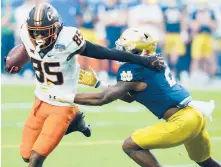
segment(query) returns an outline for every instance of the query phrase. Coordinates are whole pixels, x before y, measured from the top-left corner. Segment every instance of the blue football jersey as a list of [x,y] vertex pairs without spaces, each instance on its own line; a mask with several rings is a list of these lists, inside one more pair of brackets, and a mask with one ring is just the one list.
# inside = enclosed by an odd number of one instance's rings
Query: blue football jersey
[[121,65],[118,71],[117,77],[117,81],[134,82],[143,82],[147,84],[147,86],[144,90],[140,91],[131,91],[129,92],[133,98],[133,99],[147,107],[152,113],[160,119],[169,108],[177,106],[178,107],[182,108],[186,106],[192,99],[188,91],[183,88],[182,86],[177,84],[172,75],[169,68],[167,67],[163,72],[159,72],[146,68],[143,66],[135,64],[128,63],[124,63],[126,64]]

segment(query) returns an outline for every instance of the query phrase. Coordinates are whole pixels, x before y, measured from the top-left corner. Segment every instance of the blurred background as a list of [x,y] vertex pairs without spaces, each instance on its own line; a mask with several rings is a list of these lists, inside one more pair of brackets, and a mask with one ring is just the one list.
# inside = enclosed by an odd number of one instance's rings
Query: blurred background
[[[58,11],[61,17],[63,23],[67,26],[74,26],[80,29],[85,39],[102,45],[111,48],[115,48],[115,42],[126,28],[131,27],[145,27],[150,34],[158,41],[157,52],[162,54],[168,61],[169,66],[178,80],[185,84],[194,84],[197,80],[197,84],[214,84],[214,82],[220,84],[221,72],[221,0],[47,0],[2,0],[1,5],[2,9],[1,16],[2,21],[1,66],[4,82],[4,58],[12,47],[20,42],[19,35],[19,29],[22,23],[25,21],[29,11],[35,4],[43,2],[51,3]],[[114,77],[119,67],[118,63],[111,61],[102,61],[81,57],[78,58],[82,68],[87,69],[90,65],[97,71],[101,72],[103,77],[109,78]],[[29,63],[18,75],[27,79],[34,77],[33,69]]]
[[[110,48],[115,48],[115,42],[126,28],[131,27],[145,27],[158,41],[157,52],[162,54],[168,62],[171,69],[179,82],[190,90],[192,97],[196,100],[204,100],[208,101],[214,99],[216,104],[216,108],[213,115],[213,122],[208,122],[207,128],[211,137],[212,149],[212,155],[221,162],[221,138],[220,134],[221,130],[221,15],[221,0],[49,0],[1,0],[1,79],[2,83],[1,88],[2,101],[1,106],[1,127],[2,134],[1,153],[2,167],[28,166],[22,160],[19,154],[19,145],[23,126],[34,100],[34,73],[30,64],[24,67],[20,73],[15,75],[9,75],[4,72],[4,58],[8,53],[11,48],[20,43],[19,34],[19,28],[26,18],[30,9],[38,3],[45,2],[50,2],[58,11],[65,26],[74,26],[80,29],[85,39]],[[76,166],[79,167],[119,167],[131,167],[138,166],[124,154],[121,147],[124,138],[128,137],[134,130],[150,125],[158,121],[155,117],[142,106],[136,103],[129,104],[119,101],[100,107],[95,107],[79,106],[80,110],[86,113],[86,119],[90,123],[93,130],[91,139],[86,138],[78,132],[65,137],[54,152],[50,156],[46,161],[45,167],[59,166],[66,167]],[[197,165],[190,161],[184,147],[180,146],[175,148],[167,149],[166,151],[158,150],[153,151],[161,163],[167,167],[197,167]],[[97,71],[100,78],[109,82],[107,83],[115,82],[115,76],[119,66],[118,62],[103,60],[102,61],[79,56],[79,61],[82,69],[88,69],[88,65],[92,67]],[[86,92],[97,91],[93,89],[85,87],[79,87],[78,92]]]

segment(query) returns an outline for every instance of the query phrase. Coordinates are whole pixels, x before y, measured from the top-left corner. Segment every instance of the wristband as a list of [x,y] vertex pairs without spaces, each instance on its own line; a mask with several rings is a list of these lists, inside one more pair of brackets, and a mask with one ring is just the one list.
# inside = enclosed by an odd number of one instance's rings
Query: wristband
[[100,89],[105,90],[110,86],[104,82],[99,80],[96,84],[95,87],[96,88],[102,88]]
[[95,88],[98,88],[100,86],[101,82],[99,79],[95,85]]

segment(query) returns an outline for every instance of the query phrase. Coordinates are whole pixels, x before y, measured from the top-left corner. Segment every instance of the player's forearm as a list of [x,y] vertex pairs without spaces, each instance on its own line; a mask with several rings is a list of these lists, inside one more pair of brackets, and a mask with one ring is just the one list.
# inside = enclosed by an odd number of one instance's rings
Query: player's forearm
[[101,93],[82,93],[76,94],[74,101],[74,103],[84,105],[98,106],[103,105],[107,103],[107,100],[106,102],[104,98],[104,94],[103,92]]
[[85,105],[95,105],[95,106],[107,104],[114,101],[115,100],[119,99],[125,95],[126,94],[125,89],[119,89],[119,87],[111,86],[106,90],[100,93],[84,93],[76,94],[74,101],[74,103]]
[[100,106],[104,104],[102,104],[100,99],[88,99],[84,98],[86,99],[81,99],[81,100],[77,98],[75,98],[74,103],[82,105],[95,106]]
[[[100,80],[99,80],[96,85],[95,88],[99,88],[103,90],[103,91],[107,90],[109,86],[112,86],[110,85],[109,85],[106,83]],[[119,98],[121,100],[125,102],[130,103],[134,101],[134,100],[128,92],[127,94],[126,94],[123,96]]]
[[110,49],[103,47],[99,45],[93,44],[87,41],[86,42],[86,46],[84,50],[81,54],[83,56],[99,59],[105,59],[114,60],[122,62],[129,62],[137,64],[145,65],[148,60],[148,57],[140,56],[136,55],[121,51],[114,49]]

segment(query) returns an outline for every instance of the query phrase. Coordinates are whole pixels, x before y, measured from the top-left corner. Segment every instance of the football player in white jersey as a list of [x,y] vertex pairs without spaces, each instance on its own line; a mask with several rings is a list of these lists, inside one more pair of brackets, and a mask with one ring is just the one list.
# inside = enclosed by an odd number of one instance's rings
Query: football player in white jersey
[[[36,76],[35,102],[32,108],[29,116],[25,124],[22,136],[22,141],[20,149],[21,155],[26,162],[29,162],[29,167],[42,167],[44,160],[56,147],[66,132],[68,127],[78,114],[78,107],[68,103],[48,99],[47,93],[43,91],[42,86],[48,82],[52,83],[67,97],[74,97],[76,93],[78,76],[80,67],[77,60],[77,54],[84,56],[100,59],[110,59],[125,62],[130,62],[140,64],[159,71],[164,68],[164,63],[162,58],[157,55],[149,57],[140,56],[113,49],[113,50],[97,45],[96,45],[84,40],[80,32],[77,28],[63,26],[56,10],[49,4],[39,4],[33,8],[30,12],[26,22],[21,28],[21,40],[25,47],[27,52],[30,57]],[[14,73],[13,69],[7,69],[9,72]]]

